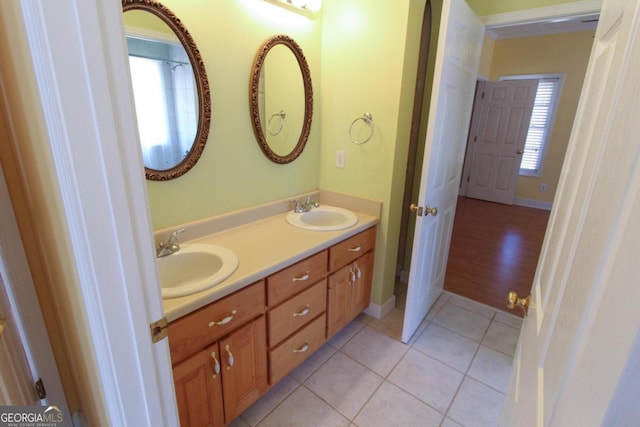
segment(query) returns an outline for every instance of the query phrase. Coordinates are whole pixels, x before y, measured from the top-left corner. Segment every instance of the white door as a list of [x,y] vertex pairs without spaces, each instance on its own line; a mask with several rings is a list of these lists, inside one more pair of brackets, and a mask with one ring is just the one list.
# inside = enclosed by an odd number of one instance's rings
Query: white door
[[419,205],[425,209],[427,205],[438,210],[437,215],[418,216],[416,223],[403,328],[402,341],[407,342],[413,334],[442,290],[443,286],[452,228],[471,111],[484,30],[483,24],[463,0],[444,1],[437,51],[432,96],[430,107],[419,199]]
[[[66,425],[72,425],[64,393],[31,276],[2,169],[0,164],[0,320],[2,324],[0,328],[0,405],[28,405],[51,404],[62,410]],[[37,380],[41,380],[47,393],[47,397],[42,400],[37,395],[35,385]],[[6,137],[3,118],[0,116],[0,135]]]
[[521,161],[537,90],[538,80],[485,81],[479,110],[474,115],[478,114],[478,126],[469,146],[473,151],[466,196],[504,204],[513,204],[517,185]]
[[[503,409],[502,426],[640,425],[636,409],[635,420],[629,418],[629,406],[620,403],[625,394],[625,382],[618,382],[638,367],[624,368],[640,329],[640,265],[637,260],[640,234],[640,91],[637,78],[640,71],[640,46],[638,35],[640,23],[640,0],[605,0],[559,186],[532,289],[531,307],[524,323],[515,359],[512,381]],[[624,423],[611,422],[618,416]],[[637,395],[632,406],[637,406]]]

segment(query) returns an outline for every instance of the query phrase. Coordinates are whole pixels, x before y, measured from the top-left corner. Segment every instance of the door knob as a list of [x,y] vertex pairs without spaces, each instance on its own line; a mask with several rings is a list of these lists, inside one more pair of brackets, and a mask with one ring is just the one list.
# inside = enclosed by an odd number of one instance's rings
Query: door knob
[[515,152],[519,155],[523,154],[523,150],[521,149],[519,149]]
[[517,306],[521,307],[524,311],[526,315],[527,314],[530,301],[531,297],[530,295],[524,298],[520,298],[515,291],[508,292],[507,301],[507,308],[513,309]]
[[417,213],[418,216],[422,216],[423,214],[423,208],[417,205],[412,203],[409,208],[411,212]]
[[425,215],[427,215],[431,214],[432,216],[436,216],[438,212],[438,209],[435,207],[430,208],[428,204],[425,208]]

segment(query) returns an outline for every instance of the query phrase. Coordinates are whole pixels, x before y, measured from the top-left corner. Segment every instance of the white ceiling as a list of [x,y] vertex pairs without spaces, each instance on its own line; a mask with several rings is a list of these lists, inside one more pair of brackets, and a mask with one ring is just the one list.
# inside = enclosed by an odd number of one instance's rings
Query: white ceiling
[[575,17],[558,18],[544,21],[503,26],[487,27],[487,32],[493,39],[500,39],[526,37],[567,32],[594,30],[597,26],[598,14]]

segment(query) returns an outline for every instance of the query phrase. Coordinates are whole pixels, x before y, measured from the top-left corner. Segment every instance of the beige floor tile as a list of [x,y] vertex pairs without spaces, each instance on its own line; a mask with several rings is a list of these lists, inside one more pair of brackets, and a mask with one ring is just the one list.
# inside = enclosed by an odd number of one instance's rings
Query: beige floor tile
[[389,376],[388,380],[444,414],[450,405],[464,377],[462,373],[441,363],[430,357],[412,348]]
[[367,325],[398,341],[400,341],[402,337],[402,332],[404,316],[404,310],[400,309],[396,307],[382,319],[372,319]]
[[366,326],[355,335],[341,350],[343,352],[355,360],[361,363],[382,377],[386,377],[397,364],[405,353],[408,351],[409,347],[401,342],[390,337],[375,329],[370,326]]
[[399,388],[392,384],[386,381],[376,392],[367,404],[354,420],[355,424],[360,427],[401,426],[416,426],[427,427],[431,426],[436,427],[440,425],[443,416],[435,410]]
[[430,323],[418,338],[413,345],[414,348],[462,372],[466,372],[478,348],[479,344],[456,333],[433,323]]
[[494,320],[505,324],[515,328],[520,329],[522,325],[523,318],[514,315],[501,310],[497,310]]
[[467,376],[464,380],[447,414],[452,420],[466,427],[494,427],[498,425],[499,418],[504,398],[503,394]]
[[308,378],[327,360],[337,351],[334,347],[328,344],[325,344],[320,348],[311,356],[290,373],[291,376],[301,382],[305,381]]
[[481,341],[491,321],[492,320],[481,315],[450,303],[447,303],[431,321],[440,325],[477,342]]
[[440,427],[464,427],[462,425],[454,421],[449,418],[445,418],[445,419],[443,422]]
[[444,306],[445,306],[446,302],[439,298],[436,301],[432,306],[428,313],[427,314],[426,319],[428,320],[432,320]]
[[496,313],[495,309],[484,304],[472,300],[456,294],[452,294],[448,301],[448,303],[456,305],[467,309],[488,318],[493,318]]
[[304,387],[299,387],[283,402],[260,423],[258,427],[345,427],[349,425],[349,421],[316,395]]
[[279,404],[301,384],[297,381],[289,376],[287,376],[272,388],[256,402],[244,412],[243,412],[241,416],[250,426],[255,426],[264,418]]
[[482,344],[492,348],[513,357],[515,352],[520,332],[520,330],[494,320],[490,325],[488,330],[483,340]]
[[238,417],[227,426],[229,427],[251,427],[250,424],[243,420],[242,417]]
[[341,348],[345,344],[359,331],[367,324],[370,318],[367,316],[368,320],[357,318],[352,321],[340,331],[329,340],[328,343],[337,349]]
[[468,371],[468,375],[481,382],[503,393],[506,393],[509,383],[512,368],[513,358],[484,346],[481,345]]
[[382,382],[382,378],[359,363],[353,360],[341,352],[337,352],[303,384],[349,419],[353,419]]

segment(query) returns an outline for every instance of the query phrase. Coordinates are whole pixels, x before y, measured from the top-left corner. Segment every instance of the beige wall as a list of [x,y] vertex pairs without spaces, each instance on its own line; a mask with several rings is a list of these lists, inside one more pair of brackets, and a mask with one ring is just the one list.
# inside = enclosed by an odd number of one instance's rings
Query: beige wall
[[[500,40],[495,42],[491,64],[490,79],[495,80],[504,75],[533,74],[565,74],[554,125],[549,139],[541,176],[537,177],[520,176],[515,197],[552,203],[554,197],[580,94],[593,41],[594,30],[585,32],[567,33],[545,36]],[[541,183],[547,183],[547,192],[540,192],[539,188]]]

